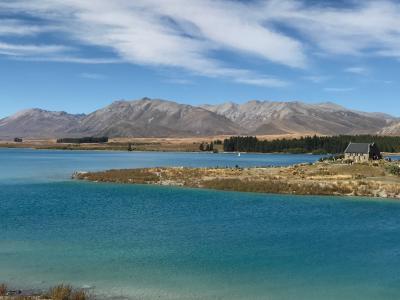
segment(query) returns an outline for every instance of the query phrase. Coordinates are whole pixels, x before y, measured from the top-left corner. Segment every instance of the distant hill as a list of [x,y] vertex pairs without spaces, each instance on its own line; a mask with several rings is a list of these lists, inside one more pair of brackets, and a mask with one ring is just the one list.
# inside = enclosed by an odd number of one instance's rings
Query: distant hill
[[369,113],[353,111],[332,103],[308,104],[301,102],[250,101],[243,104],[227,103],[219,105],[203,105],[202,107],[225,117],[238,124],[250,134],[266,135],[287,133],[306,134],[338,135],[339,134],[371,134],[376,133],[395,122],[397,119],[391,116],[379,113]]
[[123,137],[133,136],[140,137],[197,136],[228,134],[233,134],[241,132],[241,128],[225,117],[201,108],[163,100],[153,100],[146,98],[135,101],[117,101],[108,106],[87,115],[74,115],[63,112],[53,112],[36,109],[26,110],[9,117],[0,120],[0,137],[4,138],[21,137],[34,137],[41,138],[79,136],[96,136]]
[[128,101],[117,101],[103,108],[86,115],[82,114],[75,115],[64,112],[54,112],[37,109],[26,110],[0,120],[0,138],[7,139],[16,137],[45,138],[93,136],[126,137],[173,137],[246,134],[252,135],[311,134],[329,135],[348,134],[400,134],[400,119],[381,113],[369,113],[350,110],[332,103],[308,104],[301,102],[250,101],[243,104],[238,104],[230,102],[218,105],[203,105],[199,107],[158,99],[144,98],[140,100]]
[[81,121],[86,115],[75,115],[64,112],[53,112],[40,109],[31,109],[27,110],[21,111],[9,117],[0,120],[0,138],[27,137],[34,137],[51,138],[53,137],[74,135],[79,133],[79,125]]
[[170,101],[143,98],[142,100],[130,101],[117,101],[102,109],[96,111],[88,115],[81,121],[80,128],[82,134],[91,135],[103,135],[112,137],[119,136],[125,137],[130,136],[145,137],[179,136],[232,134],[240,131],[240,127],[225,117],[214,113],[199,107],[188,105],[180,104]]

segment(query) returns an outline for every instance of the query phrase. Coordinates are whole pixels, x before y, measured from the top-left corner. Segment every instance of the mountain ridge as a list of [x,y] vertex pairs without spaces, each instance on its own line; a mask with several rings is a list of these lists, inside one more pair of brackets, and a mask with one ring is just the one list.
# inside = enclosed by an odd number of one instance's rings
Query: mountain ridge
[[297,101],[286,102],[282,101],[271,101],[251,100],[242,104],[231,102],[214,105],[207,104],[196,106],[174,102],[169,100],[144,98],[137,100],[118,100],[89,114],[71,114],[64,111],[50,111],[37,108],[23,110],[0,120],[0,138],[11,138],[15,137],[32,138],[55,138],[60,137],[105,135],[111,137],[180,137],[245,134],[254,135],[273,135],[292,134],[307,135],[311,134],[326,135],[351,134],[386,134],[395,135],[400,134],[400,119],[384,113],[371,113],[352,110],[331,102],[324,102],[313,104]]
[[248,130],[249,134],[263,134],[262,128],[270,125],[275,127],[288,133],[307,134],[312,133],[326,135],[376,133],[399,119],[392,116],[376,113],[359,112],[351,110],[330,102],[311,104],[298,101],[287,102],[275,101],[257,101],[253,100],[242,104],[237,104],[229,102],[218,105],[203,105],[202,107],[218,114],[223,115]]

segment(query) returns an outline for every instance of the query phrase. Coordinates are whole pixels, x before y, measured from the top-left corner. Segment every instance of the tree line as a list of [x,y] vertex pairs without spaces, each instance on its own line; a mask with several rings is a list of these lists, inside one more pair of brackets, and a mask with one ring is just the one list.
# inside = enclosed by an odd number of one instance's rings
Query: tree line
[[108,137],[84,137],[80,138],[61,138],[57,139],[57,143],[72,143],[76,144],[85,143],[107,143],[108,141]]
[[381,152],[400,152],[400,137],[394,136],[360,135],[319,136],[314,135],[298,138],[288,139],[260,140],[256,137],[252,136],[234,136],[224,140],[223,145],[224,152],[248,152],[271,153],[277,152],[292,153],[336,154],[343,153],[350,142],[367,143],[375,142]]

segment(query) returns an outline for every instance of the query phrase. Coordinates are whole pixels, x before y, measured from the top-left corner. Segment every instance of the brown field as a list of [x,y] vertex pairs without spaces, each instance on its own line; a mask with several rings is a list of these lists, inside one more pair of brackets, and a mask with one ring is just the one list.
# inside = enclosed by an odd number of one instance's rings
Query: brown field
[[400,198],[400,176],[392,173],[391,169],[400,170],[396,164],[383,161],[360,164],[347,164],[341,161],[334,162],[321,162],[313,164],[304,164],[287,167],[253,168],[154,168],[115,170],[110,170],[102,172],[84,173],[75,174],[73,178],[99,182],[109,182],[135,184],[150,184],[206,188],[235,191],[311,195],[333,195],[362,196],[390,198]]
[[[70,144],[56,143],[56,139],[26,139],[21,143],[16,143],[13,141],[0,141],[0,147],[7,148],[23,148],[46,149],[73,150],[108,150],[127,151],[130,143],[135,151],[160,151],[183,152],[192,152],[199,151],[200,144],[204,142],[209,143],[216,140],[223,140],[231,136],[223,136],[218,136],[171,138],[142,138],[138,137],[126,138],[111,138],[108,143],[100,144],[95,143],[81,144]],[[289,134],[287,135],[278,135],[258,136],[256,137],[262,140],[270,140],[280,138],[297,138],[302,136],[298,134]],[[222,145],[214,145],[215,150],[222,151]]]
[[110,139],[108,143],[83,143],[79,144],[65,143],[56,143],[56,140],[25,140],[21,143],[17,143],[9,141],[0,141],[0,147],[7,148],[22,148],[45,149],[72,150],[105,150],[128,151],[129,145],[130,144],[134,151],[175,151],[188,152],[199,151],[200,144],[203,142],[209,142],[213,141],[205,138],[196,140],[194,139],[167,139],[161,138],[157,139],[153,138],[119,138],[117,139]]

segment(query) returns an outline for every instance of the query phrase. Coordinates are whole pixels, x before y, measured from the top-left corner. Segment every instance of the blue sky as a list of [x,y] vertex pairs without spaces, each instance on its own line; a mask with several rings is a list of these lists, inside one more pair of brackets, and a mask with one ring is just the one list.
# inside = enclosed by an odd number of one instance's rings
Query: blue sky
[[68,0],[0,0],[0,118],[22,109],[37,107],[52,110],[64,110],[72,113],[89,112],[120,99],[135,99],[146,97],[167,99],[189,104],[218,103],[229,101],[241,103],[251,99],[285,101],[299,100],[311,103],[331,101],[353,109],[385,112],[400,116],[400,108],[398,104],[400,69],[400,3],[396,1],[310,1],[278,0],[262,1],[186,0],[102,0],[90,1]]

